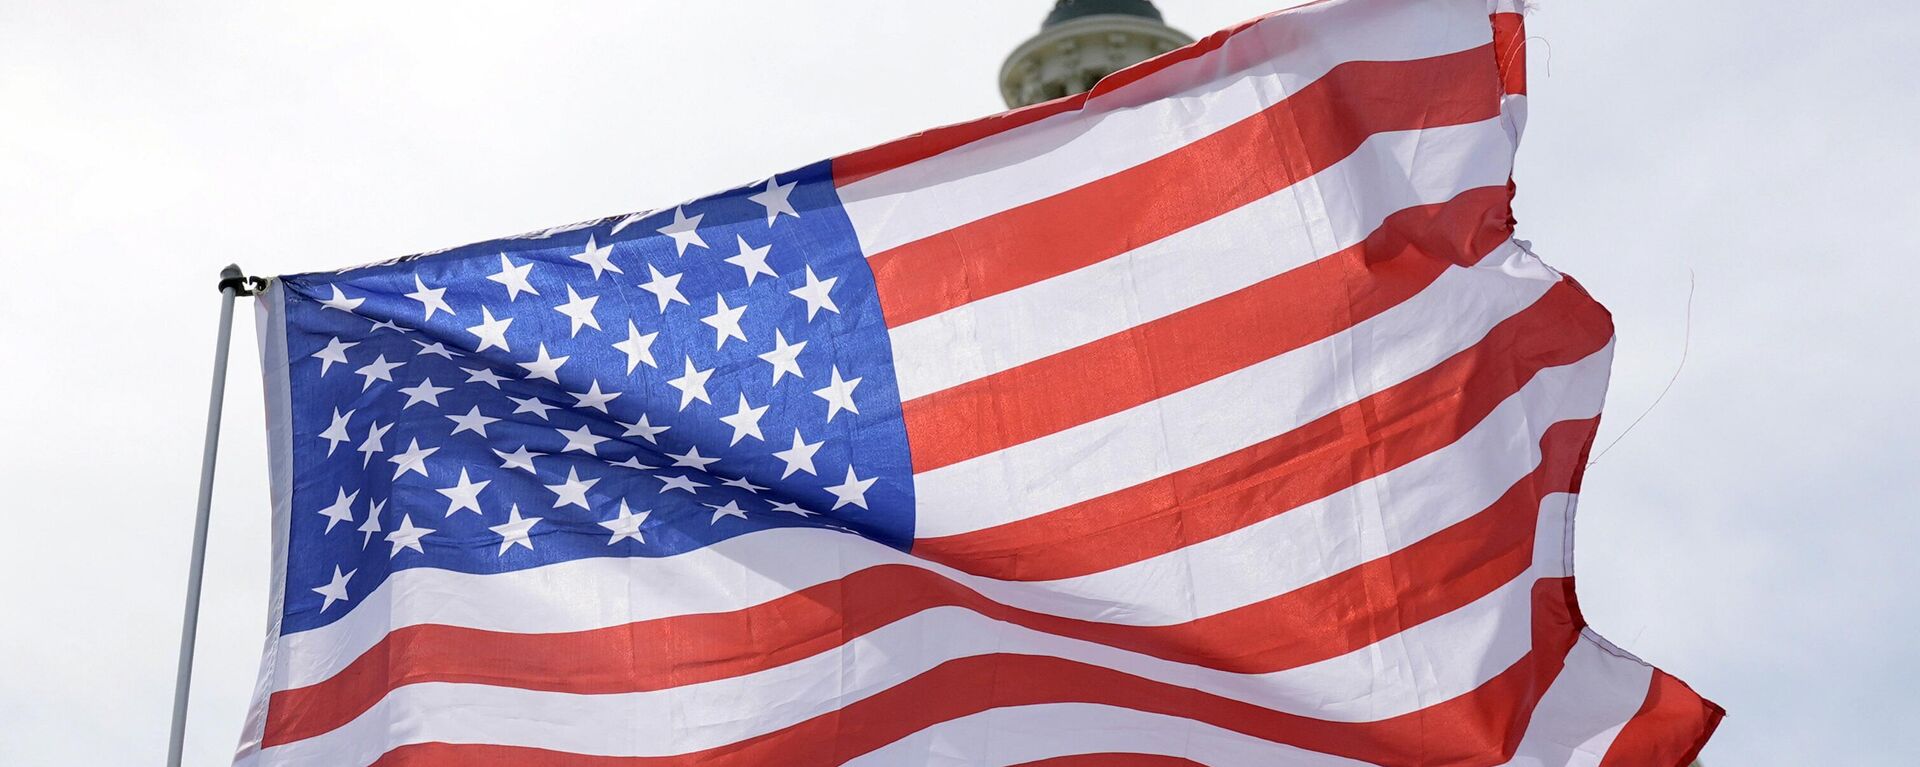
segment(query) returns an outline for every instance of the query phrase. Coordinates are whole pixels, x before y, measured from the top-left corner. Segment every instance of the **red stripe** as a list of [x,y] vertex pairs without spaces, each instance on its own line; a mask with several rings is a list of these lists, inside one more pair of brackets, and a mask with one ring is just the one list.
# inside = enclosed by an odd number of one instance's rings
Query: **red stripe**
[[1404,301],[1433,283],[1449,266],[1474,263],[1507,239],[1507,192],[1503,186],[1465,191],[1449,202],[1406,208],[1391,215],[1363,242],[1229,294],[1090,343],[903,403],[903,411],[915,472],[925,472],[1001,450],[1152,401],[1337,334]]
[[933,157],[976,141],[1028,125],[1058,114],[1082,110],[1091,99],[1104,96],[1182,62],[1193,60],[1224,46],[1228,39],[1255,25],[1259,18],[1217,32],[1192,44],[1130,66],[1102,78],[1088,93],[1078,94],[963,123],[940,127],[835,158],[831,163],[835,184],[842,187],[868,177]]
[[1608,313],[1569,281],[1553,287],[1534,304],[1495,326],[1481,341],[1415,377],[1264,442],[1114,493],[1033,517],[979,531],[915,541],[914,554],[975,574],[1005,580],[1054,580],[1093,573],[1218,536],[1382,474],[1456,441],[1543,369],[1573,363],[1603,348],[1613,333]]
[[1724,709],[1701,697],[1681,681],[1655,669],[1643,706],[1618,734],[1599,767],[1684,767],[1694,761],[1724,716]]
[[847,707],[774,732],[704,751],[667,757],[604,757],[517,747],[432,743],[398,747],[375,763],[387,767],[437,767],[441,765],[525,765],[529,767],[632,765],[702,765],[706,767],[740,767],[776,764],[791,767],[836,765],[943,722],[1003,707],[1073,702],[1109,705],[1195,720],[1266,740],[1379,764],[1413,764],[1467,767],[1498,764],[1510,758],[1539,699],[1558,672],[1578,633],[1566,604],[1572,588],[1568,579],[1541,579],[1534,587],[1534,650],[1473,692],[1394,718],[1371,722],[1332,722],[1278,712],[1236,700],[1058,658],[1021,655],[989,655],[956,660]]
[[1498,116],[1499,102],[1495,79],[1488,74],[1492,43],[1459,53],[1404,62],[1347,62],[1278,104],[1182,148],[1102,179],[875,255],[870,260],[886,320],[890,328],[1101,261],[1220,215],[1307,178],[1347,156],[1373,133],[1470,123]]
[[968,122],[939,127],[832,159],[832,173],[836,186],[843,187],[863,179],[935,156],[970,143],[1037,122],[1052,116],[1081,109],[1089,94],[1078,95],[1036,104]]
[[1518,13],[1496,13],[1491,16],[1494,38],[1494,45],[1503,93],[1521,96],[1527,92],[1525,47],[1526,43],[1524,16]]
[[[1518,13],[1495,13],[1491,18],[1494,35],[1493,44],[1499,79],[1503,94],[1520,95],[1526,94],[1526,36],[1523,16]],[[1517,192],[1517,186],[1510,176],[1506,186],[1510,201]],[[1510,230],[1517,224],[1510,216],[1507,225]]]
[[902,565],[879,566],[736,612],[680,616],[588,631],[532,635],[428,625],[397,629],[335,676],[319,684],[273,694],[263,743],[271,746],[315,736],[347,723],[399,686],[427,682],[474,683],[583,694],[655,690],[738,676],[804,659],[924,610],[955,605],[1001,621],[1184,663],[1244,674],[1268,673],[1337,657],[1464,606],[1523,574],[1531,564],[1536,514],[1542,497],[1570,490],[1598,421],[1591,419],[1556,424],[1542,437],[1543,463],[1488,508],[1449,528],[1388,555],[1277,597],[1183,624],[1168,626],[1127,626],[1065,618],[1008,607],[930,571]]

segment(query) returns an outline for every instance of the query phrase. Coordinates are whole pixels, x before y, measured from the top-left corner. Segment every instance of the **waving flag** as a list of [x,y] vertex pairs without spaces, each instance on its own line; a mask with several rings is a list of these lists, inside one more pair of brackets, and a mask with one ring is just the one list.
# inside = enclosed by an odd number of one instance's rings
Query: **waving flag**
[[1680,765],[1697,753],[1721,715],[1717,707],[1587,630],[1572,596],[1570,517],[1607,382],[1613,331],[1606,311],[1512,236],[1509,177],[1524,106],[1520,17],[1506,0],[1344,0],[1266,16],[1105,79],[1093,93],[907,138],[673,207],[345,270],[279,278],[261,301],[277,530],[273,627],[239,761],[259,765]]

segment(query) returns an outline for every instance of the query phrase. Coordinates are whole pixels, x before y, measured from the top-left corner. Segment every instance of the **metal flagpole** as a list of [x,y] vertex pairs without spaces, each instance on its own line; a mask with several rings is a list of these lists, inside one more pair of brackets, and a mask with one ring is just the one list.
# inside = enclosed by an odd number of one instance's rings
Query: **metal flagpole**
[[209,519],[235,300],[237,296],[255,294],[256,278],[247,278],[237,265],[230,265],[221,271],[219,286],[222,299],[196,515],[178,660],[167,766],[180,767],[182,762],[185,726],[195,643]]

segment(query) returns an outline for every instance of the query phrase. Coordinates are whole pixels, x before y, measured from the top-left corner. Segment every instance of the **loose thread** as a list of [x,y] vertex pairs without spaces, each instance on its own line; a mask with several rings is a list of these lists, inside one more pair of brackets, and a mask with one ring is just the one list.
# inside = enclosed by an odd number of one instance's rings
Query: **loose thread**
[[1692,313],[1695,291],[1697,284],[1696,276],[1693,270],[1689,268],[1689,290],[1686,306],[1682,354],[1671,377],[1655,400],[1624,430],[1588,462],[1587,466],[1591,467],[1599,462],[1602,457],[1616,446],[1661,403],[1674,386],[1685,367],[1690,349]]
[[1540,35],[1531,35],[1514,42],[1510,49],[1505,54],[1505,60],[1501,68],[1503,72],[1509,70],[1512,66],[1516,57],[1524,52],[1529,44],[1535,40],[1540,41],[1546,48],[1543,61],[1544,73],[1548,78],[1552,78],[1551,59],[1551,41]]

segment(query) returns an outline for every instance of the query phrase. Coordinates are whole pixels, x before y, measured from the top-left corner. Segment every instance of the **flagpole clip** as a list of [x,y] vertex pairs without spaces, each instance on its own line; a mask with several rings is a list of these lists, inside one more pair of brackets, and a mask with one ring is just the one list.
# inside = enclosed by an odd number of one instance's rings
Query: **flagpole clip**
[[221,292],[225,292],[231,289],[236,296],[253,296],[265,290],[269,282],[264,278],[248,276],[235,264],[230,264],[222,270],[218,287]]

